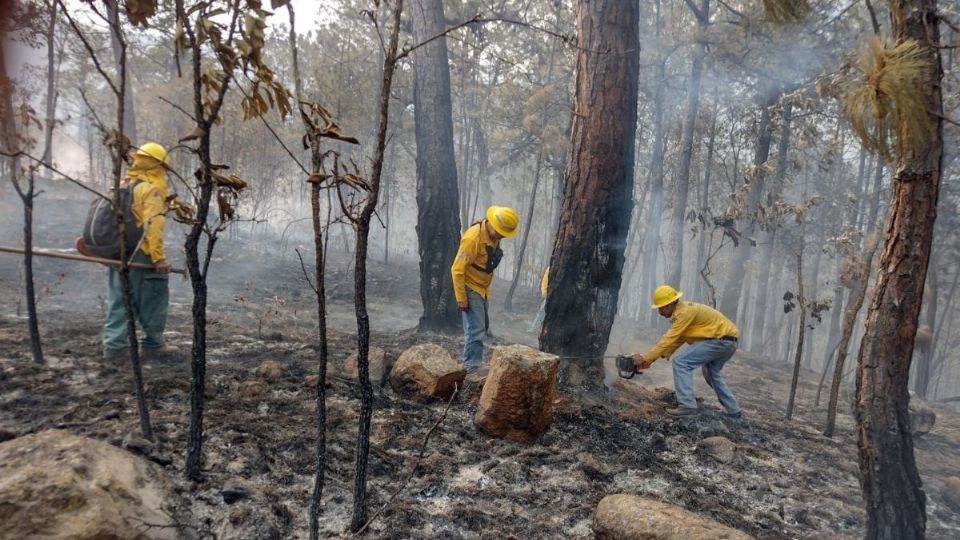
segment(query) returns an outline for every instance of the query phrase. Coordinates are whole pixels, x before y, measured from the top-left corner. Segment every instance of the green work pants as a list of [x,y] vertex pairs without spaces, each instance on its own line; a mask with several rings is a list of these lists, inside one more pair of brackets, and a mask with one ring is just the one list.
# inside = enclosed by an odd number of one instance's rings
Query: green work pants
[[[168,275],[149,270],[137,269],[130,269],[129,276],[134,314],[142,329],[141,346],[145,348],[158,348],[164,346],[163,335],[167,317],[169,296]],[[127,322],[123,302],[122,289],[119,270],[112,267],[109,271],[107,298],[107,312],[103,335],[104,350],[116,351],[128,348]],[[137,263],[152,264],[148,256],[139,251],[132,261]]]

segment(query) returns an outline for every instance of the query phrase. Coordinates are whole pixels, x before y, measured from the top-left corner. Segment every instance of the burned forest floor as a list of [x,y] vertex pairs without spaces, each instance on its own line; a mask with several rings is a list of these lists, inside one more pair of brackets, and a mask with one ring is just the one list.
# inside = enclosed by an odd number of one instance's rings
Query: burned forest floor
[[[401,400],[388,386],[376,390],[368,481],[371,516],[403,486],[365,534],[378,538],[590,538],[593,513],[601,497],[616,493],[642,494],[662,499],[760,538],[854,538],[863,536],[864,522],[852,418],[842,406],[835,438],[821,436],[825,406],[814,407],[818,373],[803,372],[794,420],[783,420],[790,374],[785,361],[738,353],[724,371],[746,414],[739,421],[723,417],[713,395],[701,380],[696,383],[705,411],[695,420],[666,418],[662,409],[671,405],[670,381],[669,364],[663,363],[629,382],[615,381],[610,396],[582,395],[560,390],[551,429],[536,442],[525,445],[486,436],[473,426],[479,387],[469,380],[424,446],[426,435],[448,405]],[[0,259],[0,441],[55,428],[118,445],[159,464],[175,486],[172,502],[181,537],[252,538],[306,538],[308,501],[313,485],[316,420],[315,395],[306,378],[317,372],[315,302],[292,246],[224,240],[217,248],[210,279],[204,481],[195,483],[182,479],[189,414],[190,284],[172,277],[168,344],[178,347],[183,360],[145,363],[144,376],[156,443],[140,440],[129,366],[102,360],[100,340],[106,272],[102,267],[46,259],[35,262],[46,365],[32,364],[21,289],[21,266],[13,255]],[[328,277],[331,371],[327,392],[328,466],[321,521],[321,538],[343,535],[350,521],[359,393],[344,372],[344,361],[355,349],[352,272],[347,254],[332,253]],[[369,302],[374,344],[394,359],[409,346],[433,341],[459,357],[462,337],[415,334],[420,302],[415,262],[371,263]],[[960,415],[939,406],[933,431],[916,439],[916,456],[927,496],[928,538],[960,538],[960,516],[943,501],[944,479],[960,474]],[[537,306],[536,292],[527,290],[515,301],[516,313],[502,313],[504,282],[497,282],[493,305],[491,343],[535,343],[535,335],[526,332]],[[653,330],[618,320],[610,352],[639,352],[655,338]],[[69,247],[69,226],[41,213],[38,246]],[[721,435],[738,445],[733,457],[722,462],[698,450],[706,437]],[[280,363],[283,371],[265,381],[256,368],[269,359]],[[19,213],[4,211],[4,230],[16,232]],[[20,243],[9,234],[4,243]]]

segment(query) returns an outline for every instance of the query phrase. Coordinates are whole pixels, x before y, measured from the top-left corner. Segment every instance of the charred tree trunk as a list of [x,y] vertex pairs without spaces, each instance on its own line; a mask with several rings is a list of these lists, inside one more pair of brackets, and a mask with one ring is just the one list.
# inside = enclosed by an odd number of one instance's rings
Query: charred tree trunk
[[892,183],[893,193],[885,246],[880,259],[876,289],[866,321],[866,327],[858,358],[856,413],[861,482],[867,512],[866,539],[917,539],[925,537],[925,497],[915,461],[908,409],[908,378],[936,217],[936,208],[943,165],[943,107],[941,91],[942,72],[939,49],[939,17],[936,0],[892,0],[891,5],[891,24],[894,41],[915,40],[925,49],[926,81],[913,89],[928,114],[916,119],[918,132],[905,125],[899,126],[899,132],[909,139],[902,143]]
[[354,277],[355,291],[354,296],[357,325],[357,366],[361,397],[361,402],[356,453],[353,511],[350,528],[352,532],[357,532],[365,525],[367,518],[366,485],[366,474],[373,403],[373,392],[369,377],[369,348],[370,326],[366,303],[367,243],[371,219],[378,203],[384,157],[389,116],[390,93],[397,60],[397,51],[403,0],[397,0],[393,10],[392,23],[387,54],[384,62],[379,105],[379,122],[369,192],[359,216],[354,221],[357,228],[357,244]]
[[[573,125],[562,209],[551,262],[550,288],[540,343],[542,350],[564,356],[587,357],[590,361],[565,366],[569,383],[603,387],[602,358],[616,311],[632,204],[635,128],[637,115],[639,6],[637,0],[615,4],[605,2],[580,0],[577,10],[578,43]],[[585,366],[582,380],[570,369],[572,365]]]
[[800,311],[799,324],[799,331],[788,402],[785,416],[787,420],[792,419],[795,403],[796,392],[803,353],[804,341],[806,328],[807,308],[806,299],[804,295],[803,270],[803,247],[802,245],[796,254],[798,294],[796,300]]
[[35,282],[33,272],[33,213],[34,201],[37,196],[34,177],[32,171],[27,177],[26,187],[21,186],[21,169],[19,157],[15,154],[20,150],[15,111],[13,103],[14,84],[7,76],[4,46],[0,42],[0,93],[2,93],[3,123],[4,152],[12,154],[9,158],[10,180],[23,205],[24,215],[23,228],[24,250],[24,284],[28,315],[28,326],[31,342],[31,351],[34,362],[38,364],[44,363],[36,306]]
[[693,58],[687,98],[687,107],[682,129],[680,169],[676,180],[676,190],[673,210],[670,221],[671,235],[670,249],[666,261],[666,282],[677,288],[681,287],[684,234],[690,172],[693,151],[695,130],[699,107],[702,72],[707,50],[705,33],[709,22],[709,0],[701,0],[699,8],[694,8],[693,3],[688,3],[697,19],[697,48]]
[[[712,122],[707,147],[707,155],[699,201],[701,213],[706,216],[709,208],[709,195],[711,175],[713,167],[716,143],[718,106],[718,90],[715,86],[713,100]],[[698,235],[697,268],[698,277],[695,281],[695,298],[703,298],[703,281],[699,276],[700,270],[704,264],[706,256],[706,217],[705,217]]]
[[[456,254],[460,236],[459,199],[456,163],[454,157],[449,65],[445,38],[438,38],[414,50],[415,80],[414,88],[417,184],[416,194],[418,207],[417,232],[420,261],[420,292],[424,311],[419,322],[419,329],[451,332],[460,328],[460,318],[454,299],[449,269]],[[442,0],[412,0],[411,7],[415,42],[421,43],[442,33],[444,18]]]
[[924,326],[927,331],[926,337],[928,338],[922,345],[918,342],[916,349],[918,360],[914,376],[914,392],[923,399],[927,399],[929,385],[931,374],[931,362],[934,348],[932,338],[932,333],[936,323],[936,316],[938,308],[938,285],[936,271],[936,262],[932,262],[929,271],[929,289],[928,300],[923,307],[926,313],[926,317]]

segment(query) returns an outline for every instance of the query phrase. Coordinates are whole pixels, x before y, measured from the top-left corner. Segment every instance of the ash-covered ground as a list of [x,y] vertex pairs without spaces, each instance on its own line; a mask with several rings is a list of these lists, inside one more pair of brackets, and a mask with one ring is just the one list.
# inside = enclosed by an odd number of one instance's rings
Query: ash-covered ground
[[[725,419],[705,383],[696,382],[707,412],[695,421],[666,419],[661,410],[670,404],[670,395],[652,388],[670,385],[669,364],[662,363],[629,383],[618,382],[610,400],[562,393],[555,404],[554,426],[537,442],[528,446],[488,437],[473,428],[478,388],[468,383],[432,436],[409,482],[367,532],[376,538],[588,538],[595,505],[608,493],[631,493],[652,495],[762,538],[862,537],[864,520],[859,486],[852,418],[843,410],[833,440],[820,435],[826,407],[813,405],[819,373],[803,372],[794,420],[782,418],[790,379],[787,362],[739,354],[724,370],[744,409],[744,420]],[[0,257],[0,439],[56,428],[125,446],[162,465],[177,487],[177,516],[183,537],[254,538],[305,538],[308,500],[312,486],[316,414],[313,390],[304,379],[316,372],[315,303],[291,246],[225,240],[218,245],[211,275],[208,345],[205,481],[194,483],[181,479],[189,409],[189,369],[187,361],[145,364],[146,393],[158,442],[137,441],[137,417],[128,365],[105,363],[100,356],[100,328],[106,277],[102,267],[45,259],[36,260],[41,322],[48,365],[32,365],[22,302],[19,259],[5,254]],[[420,404],[403,401],[386,388],[376,392],[369,471],[370,514],[377,511],[410,473],[428,431],[444,411],[446,403]],[[369,293],[374,345],[383,347],[392,359],[416,343],[437,342],[458,356],[462,338],[412,333],[419,314],[416,264],[395,263],[389,267],[372,264]],[[332,377],[328,390],[328,466],[321,528],[323,536],[340,536],[349,524],[359,397],[353,384]],[[960,474],[960,418],[946,408],[937,408],[937,426],[916,441],[917,459],[927,495],[929,538],[960,538],[960,517],[942,502],[943,479]],[[329,275],[332,372],[340,375],[344,359],[355,349],[351,269],[346,255],[333,253]],[[84,202],[40,199],[37,210],[39,247],[69,247],[84,212]],[[493,342],[535,344],[535,336],[524,332],[537,306],[535,291],[524,292],[513,315],[500,312],[505,285],[499,282],[493,303]],[[192,339],[189,283],[174,278],[167,339],[187,357]],[[256,398],[240,395],[241,384],[258,378],[254,371],[265,359],[281,362],[284,374]],[[619,320],[610,352],[639,352],[654,336]],[[739,445],[735,460],[725,464],[699,454],[695,447],[710,435],[723,435]],[[0,219],[5,244],[16,243],[20,216],[13,197],[3,197]],[[174,261],[182,263],[177,228],[168,234]]]

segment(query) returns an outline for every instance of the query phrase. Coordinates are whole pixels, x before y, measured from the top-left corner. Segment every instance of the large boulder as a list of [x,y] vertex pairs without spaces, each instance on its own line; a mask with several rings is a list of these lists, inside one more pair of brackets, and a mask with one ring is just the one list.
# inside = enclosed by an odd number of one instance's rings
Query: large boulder
[[81,437],[59,430],[50,430],[17,438],[0,445],[0,538],[91,539],[173,539],[178,536],[172,518],[165,508],[169,501],[170,487],[161,468],[126,451],[103,442]]
[[926,402],[915,396],[911,396],[909,404],[909,415],[911,427],[911,432],[914,437],[922,436],[931,431],[935,424],[936,419],[936,415],[933,409]]
[[549,428],[553,418],[553,406],[559,360],[557,356],[539,351],[524,345],[497,346],[493,349],[488,376],[483,387],[475,419],[475,423],[480,430],[494,437],[505,437],[520,442],[532,442]]
[[466,373],[462,364],[456,360],[443,348],[435,344],[423,344],[411,347],[401,354],[391,372],[389,385],[400,395],[426,400],[435,398],[446,399],[458,388],[462,388]]
[[633,495],[618,494],[605,496],[599,503],[593,521],[593,530],[598,540],[747,540],[753,538],[742,532],[691,512],[681,507],[650,498]]
[[[378,385],[382,385],[385,381],[390,368],[385,350],[379,347],[374,347],[370,346],[368,354],[369,378],[371,382]],[[346,376],[355,380],[358,376],[358,368],[357,363],[358,355],[355,351],[346,359],[344,367]]]

